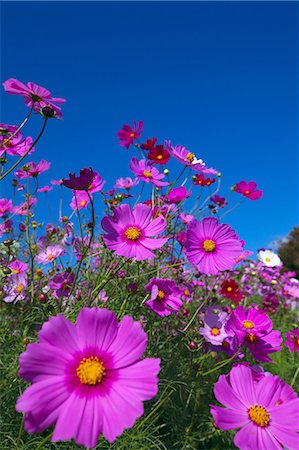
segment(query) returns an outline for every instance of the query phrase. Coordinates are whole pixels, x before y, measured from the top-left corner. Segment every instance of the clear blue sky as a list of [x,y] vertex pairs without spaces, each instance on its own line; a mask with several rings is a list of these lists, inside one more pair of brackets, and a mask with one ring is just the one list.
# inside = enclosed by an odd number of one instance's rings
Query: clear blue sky
[[[51,170],[41,178],[41,185],[48,184],[51,178],[65,177],[68,172],[91,166],[107,180],[106,188],[112,187],[117,177],[131,175],[128,165],[132,153],[117,145],[116,133],[122,125],[136,119],[145,121],[145,137],[157,136],[160,140],[171,139],[173,143],[185,145],[223,173],[223,187],[220,194],[228,195],[228,187],[241,180],[255,180],[264,192],[264,198],[256,202],[247,201],[243,207],[226,216],[227,221],[247,243],[247,248],[254,250],[268,245],[273,239],[286,235],[298,222],[298,24],[298,4],[285,2],[181,2],[130,2],[1,2],[1,81],[14,77],[24,82],[33,81],[51,90],[54,96],[65,97],[68,101],[63,107],[64,121],[52,121],[33,159],[37,161],[44,158],[52,162]],[[1,94],[1,120],[6,123],[18,123],[26,111],[21,98]],[[36,117],[30,131],[36,129],[40,118]],[[1,196],[9,195],[9,190],[2,187]],[[178,170],[178,164],[172,163],[171,170]],[[64,213],[69,213],[66,203]]]

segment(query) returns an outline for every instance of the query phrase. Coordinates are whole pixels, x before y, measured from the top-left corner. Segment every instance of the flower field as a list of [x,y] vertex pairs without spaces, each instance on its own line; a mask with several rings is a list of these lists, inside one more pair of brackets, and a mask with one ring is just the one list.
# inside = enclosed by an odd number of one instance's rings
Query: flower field
[[[2,193],[0,200],[1,358],[1,449],[53,449],[174,450],[227,449],[258,450],[299,449],[299,402],[298,395],[299,365],[299,337],[298,318],[299,282],[295,273],[287,270],[279,256],[270,249],[245,249],[246,236],[239,236],[229,223],[229,212],[248,202],[257,202],[264,194],[253,180],[233,180],[229,195],[221,190],[221,173],[183,145],[145,135],[143,122],[135,120],[115,131],[120,152],[127,152],[130,177],[117,178],[112,186],[102,178],[101,168],[85,167],[58,180],[47,179],[51,156],[39,153],[39,145],[55,128],[55,122],[63,117],[64,98],[53,97],[50,91],[32,82],[25,84],[11,77],[3,83],[5,93],[19,97],[25,119],[19,124],[0,123],[0,153]],[[48,201],[52,211],[59,211],[56,221],[47,222],[40,211]],[[28,123],[35,115],[39,124],[33,137],[26,135]],[[171,160],[177,165],[178,175],[173,177],[168,165]],[[51,197],[55,190],[62,195],[57,205]],[[62,200],[69,195],[70,201],[62,206]]]

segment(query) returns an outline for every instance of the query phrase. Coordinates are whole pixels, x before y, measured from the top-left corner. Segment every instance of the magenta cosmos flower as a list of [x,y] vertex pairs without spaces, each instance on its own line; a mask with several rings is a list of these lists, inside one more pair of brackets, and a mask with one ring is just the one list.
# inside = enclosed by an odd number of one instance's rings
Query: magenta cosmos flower
[[51,92],[44,88],[32,82],[28,82],[27,86],[21,82],[13,78],[11,78],[6,81],[3,84],[5,91],[13,95],[21,95],[25,99],[25,103],[28,107],[33,108],[37,112],[42,113],[42,109],[45,107],[50,107],[54,112],[54,117],[62,118],[61,108],[53,103],[61,104],[67,101],[63,98],[56,98],[52,97]]
[[205,218],[201,223],[194,219],[187,226],[187,233],[185,245],[185,251],[188,261],[196,266],[200,272],[212,275],[216,275],[219,271],[230,270],[235,264],[235,260],[242,252],[242,244],[235,232],[229,225],[223,224],[219,224],[217,218]]
[[263,377],[259,382],[254,382],[251,368],[242,365],[234,366],[228,376],[221,375],[214,387],[214,393],[217,400],[227,408],[211,405],[211,412],[218,427],[223,430],[241,429],[234,437],[234,443],[240,450],[279,450],[283,448],[290,450],[298,450],[299,410],[299,401],[298,397],[284,395],[285,383],[277,377],[270,374]]
[[102,219],[102,227],[107,234],[103,237],[107,247],[112,250],[118,255],[130,258],[136,258],[137,261],[154,258],[154,254],[152,250],[160,248],[165,244],[168,238],[153,238],[153,236],[161,234],[166,228],[167,224],[165,218],[160,216],[153,220],[153,211],[149,206],[142,204],[137,204],[133,212],[127,203],[115,209],[113,217],[107,216]]
[[141,135],[144,130],[144,124],[141,120],[137,126],[137,123],[135,119],[133,122],[133,129],[130,125],[124,124],[122,130],[118,131],[117,136],[120,141],[118,145],[123,146],[127,149],[133,144],[134,140],[135,140],[139,139]]
[[252,200],[256,200],[261,198],[263,194],[262,190],[256,190],[257,184],[253,181],[251,181],[247,183],[244,181],[240,181],[240,182],[236,184],[233,188],[234,191],[241,194],[246,197]]
[[178,203],[184,200],[189,197],[192,193],[191,191],[187,191],[186,187],[185,186],[181,186],[170,190],[172,191],[170,191],[168,194],[165,199],[167,203]]
[[88,191],[93,181],[95,175],[92,169],[93,168],[85,168],[81,170],[80,171],[80,175],[76,177],[75,173],[69,173],[69,179],[62,179],[62,184],[66,187],[73,190],[83,190]]
[[36,177],[50,168],[51,164],[51,163],[45,160],[41,160],[39,163],[31,162],[29,162],[22,166],[22,168],[14,172],[15,176],[20,179],[23,179]]
[[290,352],[295,352],[299,353],[299,329],[294,329],[289,332],[286,333],[286,337],[287,339],[284,345],[288,348]]
[[125,316],[119,325],[115,314],[107,309],[93,308],[83,308],[79,314],[75,325],[67,320],[63,315],[52,317],[43,326],[38,334],[39,342],[28,345],[26,350],[20,357],[20,376],[32,384],[17,401],[16,410],[25,413],[25,430],[30,433],[39,433],[56,422],[52,441],[65,441],[73,438],[75,442],[89,448],[94,448],[101,433],[111,443],[127,429],[132,427],[137,419],[143,414],[143,401],[151,399],[157,394],[160,360],[155,358],[140,359],[147,347],[147,336],[139,322],[134,322],[131,317]]
[[64,248],[60,245],[50,245],[41,251],[35,258],[36,261],[40,263],[47,264],[52,262],[59,257],[65,254],[65,252]]
[[150,300],[146,301],[145,304],[148,308],[152,310],[161,317],[164,317],[169,315],[173,312],[179,311],[182,305],[180,290],[171,279],[158,279],[152,278],[145,288],[151,295]]
[[139,161],[136,157],[133,157],[129,165],[130,168],[137,178],[145,182],[145,183],[149,183],[154,185],[159,188],[163,187],[168,185],[170,183],[161,181],[166,175],[159,173],[159,171],[145,160],[144,159]]
[[202,159],[197,159],[194,153],[191,152],[184,147],[179,145],[172,146],[170,141],[166,141],[164,145],[168,152],[176,159],[180,162],[192,168],[193,170],[208,174],[215,174],[219,173],[213,168],[208,168],[205,164]]

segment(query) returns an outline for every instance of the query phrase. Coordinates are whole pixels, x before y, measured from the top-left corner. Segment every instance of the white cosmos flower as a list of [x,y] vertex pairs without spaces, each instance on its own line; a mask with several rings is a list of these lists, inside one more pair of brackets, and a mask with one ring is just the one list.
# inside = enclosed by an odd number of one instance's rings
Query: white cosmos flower
[[270,267],[276,267],[282,265],[282,262],[278,255],[273,252],[274,251],[268,250],[260,250],[258,253],[258,258],[265,266]]

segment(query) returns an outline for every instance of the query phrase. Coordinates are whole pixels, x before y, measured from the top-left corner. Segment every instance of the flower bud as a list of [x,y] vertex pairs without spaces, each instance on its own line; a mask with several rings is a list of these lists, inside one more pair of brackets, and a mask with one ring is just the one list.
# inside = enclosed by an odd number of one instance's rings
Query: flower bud
[[55,110],[52,108],[48,106],[46,106],[42,108],[42,115],[46,118],[53,118],[55,115]]

